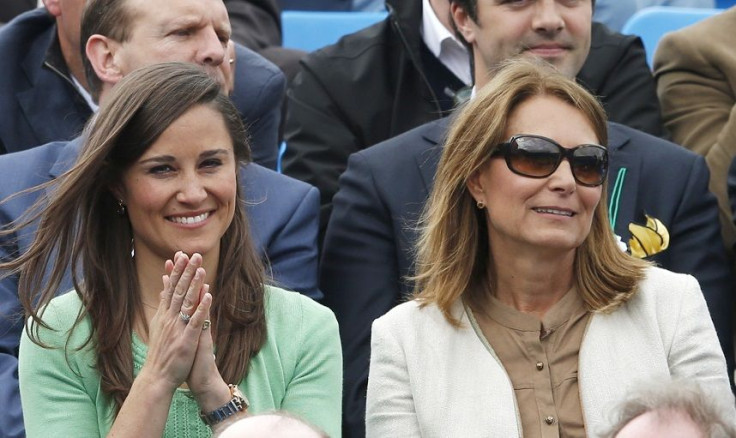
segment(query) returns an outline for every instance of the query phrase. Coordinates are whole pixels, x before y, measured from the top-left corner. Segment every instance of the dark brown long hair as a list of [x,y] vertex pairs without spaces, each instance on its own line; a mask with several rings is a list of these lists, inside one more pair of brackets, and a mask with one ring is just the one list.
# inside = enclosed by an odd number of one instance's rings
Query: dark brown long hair
[[[119,409],[127,396],[133,381],[132,334],[133,323],[138,318],[144,320],[136,269],[130,251],[133,232],[128,218],[117,213],[117,202],[111,190],[120,180],[123,172],[140,158],[173,121],[194,106],[206,105],[222,115],[232,140],[235,156],[243,165],[251,159],[245,131],[237,111],[227,97],[221,94],[218,83],[196,66],[180,63],[165,63],[137,70],[119,82],[98,114],[85,129],[85,142],[77,163],[60,178],[37,189],[51,189],[52,195],[41,197],[22,221],[0,231],[0,235],[10,235],[37,221],[39,225],[33,242],[28,251],[13,260],[0,263],[4,275],[19,275],[19,297],[29,323],[25,328],[32,341],[41,344],[38,334],[39,327],[50,328],[43,322],[43,310],[61,286],[65,274],[71,273],[73,286],[84,304],[73,327],[88,315],[93,329],[87,342],[92,342],[97,353],[97,368],[101,377],[102,390],[112,397]],[[241,189],[238,183],[236,208],[233,220],[221,239],[212,316],[217,325],[213,333],[217,351],[216,364],[226,382],[239,382],[245,377],[250,359],[263,345],[266,334],[264,302],[264,268],[252,245]]]

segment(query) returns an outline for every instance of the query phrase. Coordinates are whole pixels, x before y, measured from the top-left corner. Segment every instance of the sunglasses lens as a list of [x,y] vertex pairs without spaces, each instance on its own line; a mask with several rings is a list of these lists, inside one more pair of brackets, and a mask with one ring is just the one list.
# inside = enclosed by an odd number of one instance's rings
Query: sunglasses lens
[[606,149],[595,145],[582,145],[572,149],[565,149],[550,140],[543,137],[531,136],[519,136],[513,138],[505,152],[508,165],[512,171],[518,174],[530,177],[539,178],[547,177],[555,172],[564,156],[570,159],[573,176],[578,183],[588,186],[597,186],[603,183],[607,173],[608,157]]
[[561,156],[559,151],[556,146],[540,138],[530,137],[521,137],[514,140],[515,146],[509,153],[509,163],[513,170],[520,174],[533,177],[543,177],[551,175],[557,167]]
[[582,146],[575,150],[572,161],[572,168],[575,178],[582,184],[592,186],[596,186],[601,184],[605,178],[607,171],[607,154],[605,150],[601,148],[593,146]]

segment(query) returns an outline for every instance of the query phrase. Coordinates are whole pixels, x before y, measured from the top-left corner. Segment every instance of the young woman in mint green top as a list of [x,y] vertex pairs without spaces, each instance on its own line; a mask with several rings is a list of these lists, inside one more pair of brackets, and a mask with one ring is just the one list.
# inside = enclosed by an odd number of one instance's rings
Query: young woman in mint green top
[[[238,165],[250,159],[246,136],[238,114],[215,80],[195,66],[170,62],[132,72],[115,87],[85,134],[85,145],[76,165],[52,187],[45,187],[51,195],[32,210],[25,225],[37,220],[39,225],[33,246],[15,260],[0,263],[0,269],[20,273],[19,294],[29,321],[20,346],[19,377],[27,436],[205,437],[248,412],[285,410],[312,423],[332,436],[340,436],[341,356],[337,325],[332,312],[307,298],[264,284],[264,269],[250,242],[238,181]],[[74,291],[53,299],[65,272],[73,272]]]

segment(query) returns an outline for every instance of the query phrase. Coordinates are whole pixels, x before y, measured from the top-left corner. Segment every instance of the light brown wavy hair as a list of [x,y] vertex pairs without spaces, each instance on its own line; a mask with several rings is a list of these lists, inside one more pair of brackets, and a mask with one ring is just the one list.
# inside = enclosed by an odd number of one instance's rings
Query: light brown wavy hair
[[[417,262],[414,297],[424,304],[436,304],[451,324],[460,324],[449,312],[453,303],[463,296],[475,302],[477,291],[496,288],[493,272],[493,256],[490,252],[485,211],[479,210],[467,187],[468,180],[487,163],[498,144],[503,142],[509,116],[518,105],[534,96],[552,96],[575,107],[591,124],[600,144],[607,144],[607,126],[605,113],[598,100],[578,84],[562,75],[542,61],[515,59],[502,64],[495,73],[492,80],[459,112],[450,129],[437,170],[434,185],[420,222],[420,237],[417,244]],[[589,310],[610,311],[630,298],[634,293],[648,263],[630,256],[619,249],[610,227],[606,207],[606,183],[604,183],[601,198],[594,212],[591,231],[576,252],[574,267],[574,277],[578,291]]]
[[[38,229],[29,250],[11,261],[3,260],[0,267],[3,276],[19,275],[19,297],[28,321],[26,331],[33,341],[42,346],[38,333],[39,327],[50,328],[43,320],[43,310],[62,285],[64,276],[71,272],[73,285],[83,304],[74,327],[87,317],[91,320],[92,331],[85,344],[93,342],[102,389],[120,407],[129,393],[133,380],[132,336],[134,320],[145,320],[134,260],[131,256],[132,228],[127,215],[120,215],[112,188],[119,184],[123,173],[140,158],[167,128],[184,113],[195,106],[204,105],[221,114],[231,138],[236,159],[242,164],[250,162],[250,151],[245,130],[237,111],[228,98],[221,94],[220,85],[197,66],[183,63],[164,63],[140,69],[128,75],[114,87],[107,101],[86,128],[84,145],[76,164],[56,180],[31,190],[51,189],[52,196],[41,196],[20,222],[0,231],[0,236],[18,235],[28,225],[38,222]],[[264,300],[264,267],[252,244],[238,174],[237,201],[233,219],[221,239],[218,268],[212,290],[216,291],[212,307],[213,339],[217,346],[216,364],[225,381],[238,383],[245,377],[250,359],[262,348],[266,335]]]

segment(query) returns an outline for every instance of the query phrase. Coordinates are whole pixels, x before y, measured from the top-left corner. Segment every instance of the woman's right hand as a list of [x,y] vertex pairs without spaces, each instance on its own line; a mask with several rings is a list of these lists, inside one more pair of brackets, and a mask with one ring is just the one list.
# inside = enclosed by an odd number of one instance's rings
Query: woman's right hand
[[[151,381],[164,385],[171,393],[184,382],[190,373],[198,347],[202,326],[210,311],[211,299],[199,301],[205,284],[205,271],[202,267],[202,256],[195,253],[190,259],[186,254],[178,252],[173,261],[167,261],[166,272],[171,272],[163,277],[163,289],[161,293],[159,306],[150,324],[148,352],[145,363],[141,371],[141,376],[152,377]],[[181,317],[180,313],[191,317],[188,323]]]

